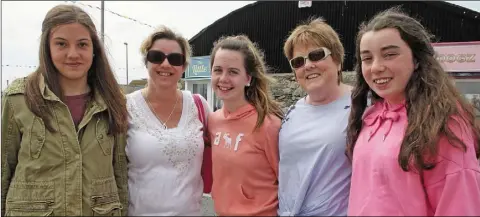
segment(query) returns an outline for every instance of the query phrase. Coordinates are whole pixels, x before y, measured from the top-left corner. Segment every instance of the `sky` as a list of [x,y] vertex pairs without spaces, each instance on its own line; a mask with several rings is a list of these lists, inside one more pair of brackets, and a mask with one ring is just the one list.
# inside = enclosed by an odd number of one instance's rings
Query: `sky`
[[[142,63],[139,48],[142,41],[155,29],[149,26],[156,27],[160,25],[165,25],[179,32],[188,39],[194,36],[204,28],[233,11],[255,1],[127,1],[105,1],[104,25],[105,45],[113,69],[120,84],[126,84],[126,47],[124,43],[128,43],[128,82],[137,79],[147,78],[146,70]],[[1,1],[1,89],[3,90],[8,82],[27,75],[33,71],[38,64],[38,51],[42,20],[49,9],[59,4],[74,4],[80,6],[92,17],[99,33],[101,28],[101,20],[100,1],[34,1]],[[449,1],[453,3],[480,12],[480,1]]]

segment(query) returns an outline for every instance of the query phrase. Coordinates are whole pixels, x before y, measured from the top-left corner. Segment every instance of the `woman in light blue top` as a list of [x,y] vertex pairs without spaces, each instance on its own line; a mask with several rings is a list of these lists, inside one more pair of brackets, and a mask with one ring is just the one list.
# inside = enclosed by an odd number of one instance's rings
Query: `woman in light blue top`
[[284,51],[295,74],[296,79],[302,89],[307,92],[307,96],[301,99],[291,106],[283,121],[279,136],[279,152],[280,156],[279,171],[279,206],[278,215],[283,216],[338,216],[347,214],[348,201],[351,173],[351,165],[345,154],[346,142],[346,129],[350,111],[351,93],[351,87],[342,83],[341,71],[344,55],[344,49],[336,32],[319,17],[296,27],[287,40],[284,46]]

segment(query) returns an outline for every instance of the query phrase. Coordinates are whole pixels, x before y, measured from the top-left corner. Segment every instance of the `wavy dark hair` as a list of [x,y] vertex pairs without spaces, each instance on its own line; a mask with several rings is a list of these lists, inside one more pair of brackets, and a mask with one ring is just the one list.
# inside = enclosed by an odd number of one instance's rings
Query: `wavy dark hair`
[[265,117],[269,114],[273,114],[282,119],[284,114],[278,103],[273,98],[269,92],[269,83],[274,80],[267,75],[267,68],[264,61],[263,53],[258,49],[257,45],[250,40],[247,36],[242,35],[222,37],[216,41],[211,53],[210,65],[212,68],[216,52],[220,49],[225,49],[239,52],[243,54],[245,67],[247,74],[252,76],[250,86],[245,87],[245,94],[246,100],[254,106],[258,114],[258,117],[255,129],[258,129],[264,121]]
[[[362,74],[360,56],[360,41],[365,33],[371,31],[377,31],[388,28],[393,28],[399,31],[401,37],[411,49],[416,68],[405,88],[408,123],[398,157],[398,163],[404,171],[409,171],[412,167],[420,171],[433,168],[436,162],[430,161],[431,157],[437,156],[438,150],[437,145],[441,135],[445,136],[452,145],[466,151],[466,144],[449,130],[448,124],[452,122],[458,124],[462,122],[473,130],[477,159],[479,155],[478,146],[480,142],[480,129],[475,123],[475,116],[473,108],[461,95],[454,85],[452,80],[435,58],[435,53],[431,41],[432,35],[424,28],[420,22],[409,16],[397,6],[389,9],[378,14],[367,23],[361,24],[356,40],[356,83],[352,95],[352,104],[347,133],[347,155],[352,159],[356,141],[362,127],[362,118],[367,106],[367,99],[370,91],[373,103],[384,100],[370,89]],[[455,119],[451,117],[460,117]]]
[[51,30],[60,25],[75,23],[81,24],[89,30],[93,45],[93,50],[94,54],[92,65],[88,72],[87,81],[93,91],[97,91],[101,95],[107,106],[107,114],[109,122],[109,134],[114,134],[126,132],[128,124],[127,120],[128,114],[126,107],[126,99],[117,82],[112,69],[109,64],[103,45],[99,38],[98,33],[92,20],[88,14],[79,7],[74,5],[58,5],[48,11],[42,23],[42,30],[39,53],[39,65],[37,69],[28,76],[26,86],[25,94],[26,103],[29,109],[37,116],[43,120],[47,129],[52,132],[55,131],[49,120],[52,116],[51,106],[48,101],[43,98],[38,84],[43,74],[46,84],[53,93],[63,101],[64,95],[59,83],[59,73],[52,60],[49,47]]

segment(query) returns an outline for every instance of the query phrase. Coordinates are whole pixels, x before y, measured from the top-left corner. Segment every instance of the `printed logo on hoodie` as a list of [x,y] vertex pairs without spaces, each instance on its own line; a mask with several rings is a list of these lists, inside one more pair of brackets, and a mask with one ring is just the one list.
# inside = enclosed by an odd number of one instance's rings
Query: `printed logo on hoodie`
[[232,144],[232,139],[229,132],[216,132],[215,135],[214,145],[219,145],[221,140],[223,140],[223,147],[228,149],[232,149],[232,145],[233,143],[233,150],[236,152],[238,150],[240,142],[242,141],[242,137],[244,136],[244,133],[239,133],[234,140]]

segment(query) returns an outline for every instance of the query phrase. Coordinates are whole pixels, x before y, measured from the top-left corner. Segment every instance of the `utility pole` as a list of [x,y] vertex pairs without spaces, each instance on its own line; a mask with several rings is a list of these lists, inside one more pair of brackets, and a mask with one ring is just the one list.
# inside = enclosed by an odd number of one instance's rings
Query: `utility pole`
[[104,1],[102,0],[101,3],[101,38],[103,44],[104,42]]
[[126,84],[129,85],[128,78],[128,43],[126,42],[124,42],[124,44],[126,48]]

